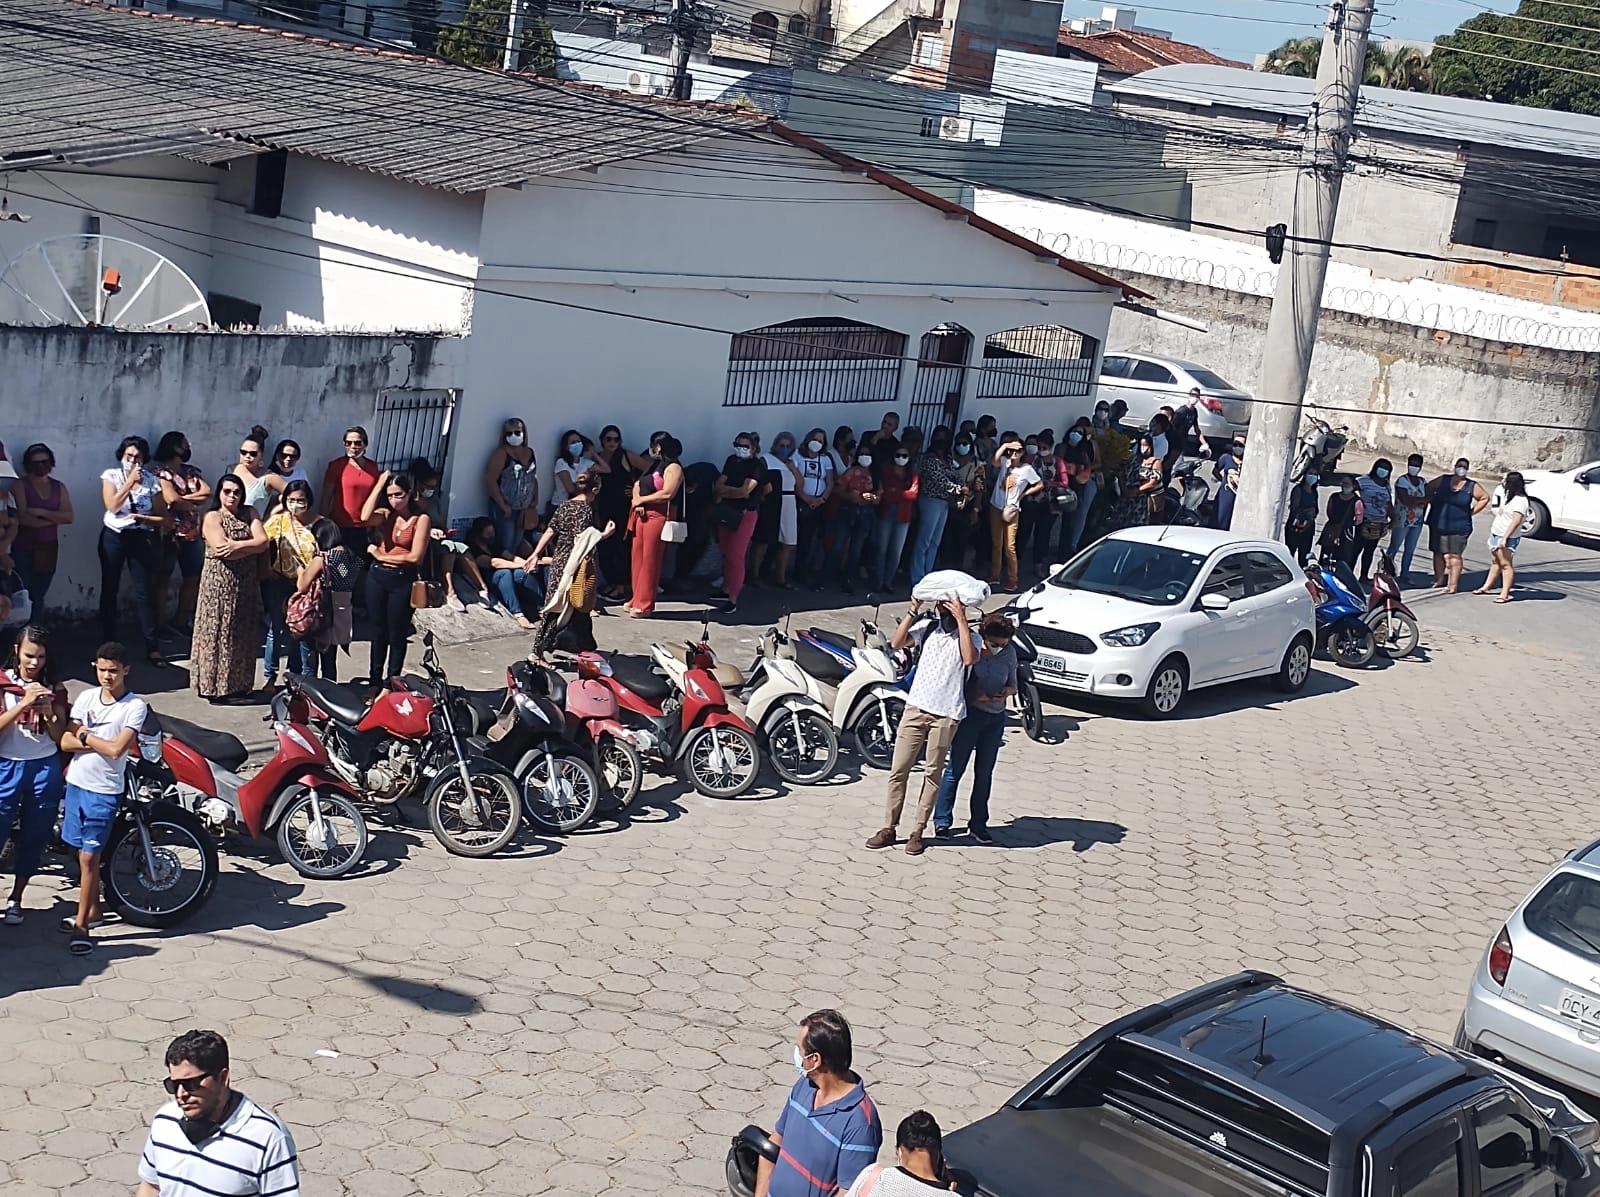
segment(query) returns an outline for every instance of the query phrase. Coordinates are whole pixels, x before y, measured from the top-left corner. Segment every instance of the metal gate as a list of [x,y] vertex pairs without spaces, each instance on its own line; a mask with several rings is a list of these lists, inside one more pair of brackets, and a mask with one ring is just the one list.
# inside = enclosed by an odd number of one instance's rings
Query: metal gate
[[393,389],[379,392],[371,447],[373,457],[385,468],[398,471],[405,469],[418,457],[424,458],[441,472],[445,469],[453,410],[459,396],[459,391],[445,389]]
[[907,425],[921,429],[926,439],[941,423],[954,431],[959,421],[963,383],[973,339],[969,331],[956,324],[943,324],[925,334],[921,340]]

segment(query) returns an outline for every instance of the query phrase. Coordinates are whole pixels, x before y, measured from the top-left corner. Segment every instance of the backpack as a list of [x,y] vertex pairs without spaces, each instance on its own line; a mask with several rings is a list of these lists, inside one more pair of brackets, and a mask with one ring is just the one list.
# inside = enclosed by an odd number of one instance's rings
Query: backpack
[[294,594],[287,602],[285,620],[289,632],[296,639],[303,640],[317,635],[328,627],[332,618],[331,601],[325,581],[327,563],[324,559],[324,569],[317,574],[306,591]]

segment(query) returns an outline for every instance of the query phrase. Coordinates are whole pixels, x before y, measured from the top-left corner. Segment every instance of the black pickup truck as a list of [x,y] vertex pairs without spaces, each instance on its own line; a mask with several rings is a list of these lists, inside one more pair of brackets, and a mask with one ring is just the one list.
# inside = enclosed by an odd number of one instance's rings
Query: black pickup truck
[[1250,971],[1131,1014],[1095,1032],[1023,1088],[998,1112],[946,1136],[945,1152],[963,1193],[992,1197],[1521,1197],[1593,1197],[1600,1192],[1594,1156],[1600,1125],[1559,1094],[1337,1002],[1289,987],[1275,976]]

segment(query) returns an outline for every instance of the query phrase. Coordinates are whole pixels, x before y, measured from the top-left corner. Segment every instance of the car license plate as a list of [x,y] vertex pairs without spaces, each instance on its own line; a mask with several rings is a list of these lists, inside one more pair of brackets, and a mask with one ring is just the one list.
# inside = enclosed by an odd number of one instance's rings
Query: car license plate
[[1068,672],[1065,659],[1058,654],[1043,650],[1038,650],[1035,668],[1053,674],[1063,674]]
[[1591,995],[1567,989],[1562,989],[1559,1001],[1559,1012],[1562,1016],[1579,1022],[1593,1028],[1600,1028],[1600,999]]

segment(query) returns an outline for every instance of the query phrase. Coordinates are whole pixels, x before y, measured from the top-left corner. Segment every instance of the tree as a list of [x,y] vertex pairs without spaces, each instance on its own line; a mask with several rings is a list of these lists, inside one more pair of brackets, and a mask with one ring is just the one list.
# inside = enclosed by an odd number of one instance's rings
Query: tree
[[1268,72],[1295,77],[1314,78],[1317,72],[1322,46],[1321,39],[1312,37],[1291,38],[1268,54],[1263,69]]
[[[1414,91],[1429,91],[1431,73],[1429,59],[1414,47],[1376,43],[1369,45],[1365,62],[1363,82],[1367,85]],[[1322,44],[1319,38],[1306,37],[1287,40],[1268,55],[1263,70],[1294,77],[1315,78],[1319,66]]]
[[[436,49],[440,57],[470,65],[499,67],[503,64],[512,0],[468,0],[463,18],[459,24],[444,26],[438,31]],[[524,9],[518,59],[512,68],[552,77],[556,74],[557,48],[542,4],[530,4]]]
[[1437,40],[1433,58],[1437,90],[1443,94],[1468,95],[1521,105],[1600,115],[1600,12],[1594,7],[1550,0],[1522,0],[1515,12],[1507,15],[1485,13],[1465,21],[1454,33]]

